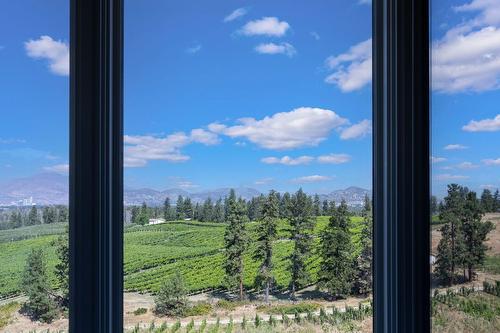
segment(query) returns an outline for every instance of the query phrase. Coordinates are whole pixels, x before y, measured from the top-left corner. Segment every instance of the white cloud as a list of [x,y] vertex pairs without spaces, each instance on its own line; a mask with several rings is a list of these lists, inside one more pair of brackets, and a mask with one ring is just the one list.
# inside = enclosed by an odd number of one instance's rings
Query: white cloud
[[446,161],[448,159],[441,157],[437,157],[431,156],[431,162],[434,163],[438,163]]
[[372,132],[372,125],[370,120],[365,119],[360,122],[349,127],[343,129],[341,132],[340,138],[343,140],[355,139],[364,137]]
[[55,74],[65,76],[69,76],[69,48],[67,44],[61,41],[54,40],[49,36],[44,35],[38,39],[25,42],[25,47],[28,56],[37,59],[46,59],[48,62],[50,71]]
[[311,34],[310,35],[316,40],[320,40],[320,36],[317,32],[313,31],[309,33]]
[[435,179],[438,181],[449,181],[460,180],[464,180],[469,178],[469,176],[460,175],[448,174],[439,174],[435,176]]
[[26,140],[22,139],[10,138],[4,139],[6,138],[0,138],[0,144],[13,144],[22,143],[26,143]]
[[469,3],[453,8],[458,12],[474,12],[478,14],[471,19],[460,23],[449,30],[441,39],[433,41],[432,46],[432,88],[437,91],[448,93],[453,93],[471,91],[484,91],[500,88],[500,2],[496,0],[474,0]]
[[344,53],[337,56],[331,56],[326,59],[326,65],[333,73],[326,77],[325,82],[331,84],[335,84],[344,92],[349,92],[360,89],[371,82],[372,78],[372,40],[371,38],[351,47],[347,53]]
[[242,17],[248,13],[248,10],[245,8],[238,8],[225,17],[223,21],[226,22],[230,22]]
[[271,183],[274,179],[269,177],[270,178],[266,178],[260,179],[254,182],[255,185],[266,185]]
[[317,159],[319,163],[330,164],[342,164],[351,161],[351,156],[346,154],[330,154],[328,155],[324,155],[318,156],[318,158]]
[[240,33],[244,35],[249,36],[261,35],[273,37],[281,37],[285,35],[290,26],[287,22],[283,21],[279,21],[278,17],[263,17],[262,19],[251,21],[247,23],[241,28]]
[[491,190],[496,189],[499,187],[491,184],[484,184],[479,186],[481,187],[479,188],[487,189]]
[[310,183],[323,182],[331,180],[332,178],[327,176],[317,175],[313,175],[309,176],[305,176],[292,179],[292,183],[302,184],[306,183]]
[[261,147],[268,149],[283,150],[312,146],[316,146],[327,138],[331,131],[347,123],[347,119],[341,117],[331,110],[307,107],[301,107],[288,112],[277,113],[271,116],[267,116],[260,120],[253,118],[242,118],[238,120],[239,124],[232,126],[228,126],[218,123],[213,123],[208,126],[209,130],[219,134],[223,134],[233,138],[245,138]]
[[200,143],[206,145],[214,145],[220,142],[217,135],[202,129],[193,129],[189,136],[182,132],[176,132],[165,137],[145,136],[134,136],[124,135],[124,167],[142,167],[147,165],[148,161],[155,160],[161,160],[169,162],[184,162],[190,159],[189,156],[182,154],[181,149],[191,143]]
[[186,53],[191,54],[195,54],[202,50],[202,46],[201,44],[197,44],[192,47],[186,49]]
[[308,164],[315,159],[314,158],[310,156],[301,156],[296,158],[292,158],[289,156],[284,156],[280,158],[276,157],[270,157],[262,158],[261,161],[262,162],[266,164],[281,164],[291,166],[307,164]]
[[296,49],[291,44],[287,43],[282,43],[278,44],[274,43],[262,43],[255,47],[255,51],[261,54],[267,54],[271,55],[278,54],[283,54],[288,56],[289,57],[293,57],[296,53]]
[[477,121],[473,120],[472,120],[466,125],[461,128],[465,131],[472,132],[489,132],[500,131],[500,114],[498,114],[495,118],[491,119],[486,119]]
[[468,148],[467,146],[460,144],[450,144],[446,146],[443,148],[446,150],[463,150]]
[[457,168],[462,169],[474,169],[479,167],[479,165],[471,163],[472,162],[463,162],[459,164],[458,163]]
[[485,159],[484,158],[483,163],[490,166],[500,166],[500,158],[496,158],[498,159]]
[[55,165],[46,167],[43,168],[44,171],[56,173],[64,175],[67,175],[69,172],[69,164],[57,164],[59,165]]

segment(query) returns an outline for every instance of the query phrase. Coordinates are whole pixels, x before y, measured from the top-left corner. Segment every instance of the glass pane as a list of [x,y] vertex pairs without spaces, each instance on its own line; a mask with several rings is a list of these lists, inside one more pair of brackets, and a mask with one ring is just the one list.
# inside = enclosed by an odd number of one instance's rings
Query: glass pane
[[496,140],[500,139],[500,115],[498,106],[500,82],[500,2],[476,0],[432,1],[431,31],[432,67],[432,192],[431,207],[432,212],[431,233],[432,243],[430,260],[432,268],[432,323],[434,332],[500,332],[500,226],[500,198],[498,190],[500,186],[500,150]]
[[22,0],[2,2],[0,13],[0,110],[1,117],[0,126],[0,332],[67,331],[68,301],[68,199],[69,101],[69,1],[34,1]]
[[126,331],[145,332],[151,329],[193,331],[307,331],[338,330],[371,331],[371,243],[371,167],[371,1],[214,1],[206,2],[176,1],[128,1],[125,5],[125,161],[124,307]]

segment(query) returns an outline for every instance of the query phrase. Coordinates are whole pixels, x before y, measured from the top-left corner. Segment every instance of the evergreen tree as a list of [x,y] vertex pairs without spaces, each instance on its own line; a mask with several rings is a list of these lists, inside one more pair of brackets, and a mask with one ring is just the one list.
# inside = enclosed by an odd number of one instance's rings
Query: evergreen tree
[[290,193],[286,192],[282,195],[280,203],[280,217],[283,218],[289,218],[290,212],[289,210],[291,202],[291,198]]
[[227,219],[228,225],[226,228],[224,237],[225,243],[225,258],[224,267],[226,275],[226,282],[229,288],[233,290],[239,288],[239,297],[241,301],[243,298],[243,284],[244,270],[243,255],[248,245],[248,238],[245,223],[249,220],[245,214],[245,208],[242,201],[236,199],[235,191],[231,189],[229,196],[226,201],[228,209]]
[[165,220],[166,221],[170,221],[171,219],[171,206],[170,199],[171,198],[167,197],[166,198],[163,205],[163,217]]
[[313,212],[314,216],[321,216],[322,211],[321,208],[321,203],[320,198],[318,194],[315,194],[313,200]]
[[349,230],[349,220],[348,208],[344,199],[341,204],[330,219],[328,225],[321,235],[321,249],[320,249],[322,261],[318,277],[318,287],[327,291],[332,297],[343,296],[349,292],[352,285],[353,270],[352,257],[353,247]]
[[222,199],[220,197],[216,202],[215,206],[214,207],[214,213],[213,211],[214,216],[213,218],[215,222],[221,223],[225,222],[225,210]]
[[46,268],[46,263],[42,250],[38,250],[32,249],[27,258],[26,263],[22,277],[21,288],[28,299],[23,306],[23,310],[33,319],[48,323],[52,322],[57,316],[57,310],[55,302],[49,297],[52,293],[49,284]]
[[182,316],[188,306],[187,292],[182,275],[177,271],[174,276],[164,282],[155,298],[155,313],[159,315]]
[[142,225],[146,225],[149,223],[149,219],[150,217],[148,208],[146,203],[144,201],[140,209],[140,211],[138,217],[138,224]]
[[131,223],[138,224],[139,224],[139,222],[140,208],[136,206],[133,206],[131,210]]
[[27,225],[35,225],[40,224],[40,221],[38,215],[38,211],[36,207],[37,206],[32,206],[29,212],[28,217]]
[[438,245],[438,251],[436,259],[436,275],[444,284],[453,284],[454,282],[456,269],[464,263],[464,239],[461,226],[463,212],[464,208],[465,198],[469,190],[456,184],[450,184],[448,187],[448,193],[444,200],[440,209],[440,221],[446,224],[441,229],[442,237]]
[[311,254],[312,240],[312,232],[314,228],[315,222],[312,216],[313,215],[312,200],[304,193],[301,188],[290,198],[289,206],[287,210],[289,215],[289,220],[292,230],[292,239],[294,246],[291,258],[291,280],[290,284],[291,298],[295,299],[295,293],[297,289],[304,286],[309,282],[310,278],[306,268],[306,263]]
[[354,289],[356,293],[366,295],[372,291],[372,284],[373,278],[372,273],[373,251],[373,228],[372,207],[371,202],[368,196],[365,196],[363,210],[362,209],[363,225],[361,236],[361,243],[362,249],[356,261],[356,268],[355,266],[356,275],[354,283]]
[[43,209],[42,216],[43,214],[43,220],[44,224],[51,224],[56,222],[56,212],[54,208],[54,207],[49,206],[45,206]]
[[18,228],[22,226],[22,216],[20,211],[16,210],[10,214],[9,221],[10,228]]
[[185,207],[184,202],[184,198],[180,195],[179,194],[176,204],[176,218],[179,220],[184,220],[186,216],[185,215],[185,210],[184,212]]
[[322,204],[322,214],[324,215],[328,215],[329,213],[329,204],[328,200],[325,199]]
[[494,198],[493,196],[494,202],[494,212],[498,212],[500,209],[500,194],[498,189],[497,189],[494,194]]
[[59,207],[58,212],[58,222],[67,223],[69,222],[69,210],[67,206],[62,205],[62,206]]
[[430,206],[431,215],[436,215],[438,212],[438,202],[437,197],[433,195],[432,197],[431,195]]
[[190,198],[188,197],[187,196],[184,200],[184,207],[183,211],[184,211],[185,218],[191,218],[191,220],[194,216],[194,211],[192,203]]
[[66,229],[66,232],[58,237],[53,243],[52,245],[56,247],[56,253],[58,258],[58,262],[55,266],[55,275],[59,283],[61,294],[61,304],[63,307],[67,307],[69,303],[69,248],[68,229]]
[[262,209],[262,217],[257,228],[257,247],[254,255],[254,259],[261,262],[259,272],[256,281],[257,286],[264,286],[265,292],[265,302],[269,303],[269,292],[274,279],[273,272],[273,265],[272,261],[273,255],[273,242],[277,237],[277,225],[279,217],[279,200],[275,191],[271,191],[264,203]]
[[495,201],[493,196],[490,190],[488,189],[484,189],[482,194],[481,197],[481,205],[484,212],[494,212],[495,208]]
[[201,218],[200,220],[203,221],[214,221],[214,214],[213,210],[214,210],[213,204],[211,198],[207,198],[204,202],[203,204]]
[[468,273],[468,280],[472,281],[475,268],[483,264],[485,259],[488,248],[485,243],[488,233],[493,229],[493,225],[490,221],[482,222],[482,218],[484,214],[481,208],[481,204],[477,198],[475,192],[469,192],[467,195],[464,207],[464,213],[462,219],[461,227],[464,238],[464,247],[465,245],[464,259],[463,263],[467,269]]

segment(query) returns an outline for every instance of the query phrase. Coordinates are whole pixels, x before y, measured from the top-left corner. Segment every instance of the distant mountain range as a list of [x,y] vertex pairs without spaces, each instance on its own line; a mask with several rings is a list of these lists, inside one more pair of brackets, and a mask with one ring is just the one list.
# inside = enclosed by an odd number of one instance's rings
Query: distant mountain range
[[[42,173],[29,177],[15,179],[11,181],[0,185],[0,205],[9,205],[32,197],[34,202],[39,205],[68,204],[68,177],[53,173]],[[209,197],[214,200],[225,197],[231,188],[222,188],[197,192],[188,192],[182,189],[169,189],[160,191],[147,188],[139,189],[126,188],[124,192],[124,205],[138,205],[145,202],[149,205],[161,205],[168,196],[174,204],[179,195],[186,197],[190,197],[193,202],[201,202],[205,200]],[[349,206],[362,206],[365,195],[371,196],[371,191],[369,190],[357,187],[350,187],[343,190],[335,190],[328,194],[320,194],[320,200],[333,200],[339,203],[342,199],[346,200]],[[235,189],[237,195],[247,200],[252,198],[261,194],[258,190],[251,188],[241,187]]]

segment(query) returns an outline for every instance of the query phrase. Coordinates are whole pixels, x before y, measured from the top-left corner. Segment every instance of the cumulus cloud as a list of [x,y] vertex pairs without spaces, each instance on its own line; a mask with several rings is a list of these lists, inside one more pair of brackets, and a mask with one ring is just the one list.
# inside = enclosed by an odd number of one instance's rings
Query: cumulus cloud
[[58,165],[48,166],[43,168],[44,171],[49,172],[65,175],[67,175],[69,172],[69,164],[56,164]]
[[476,13],[476,16],[453,27],[440,39],[433,41],[432,46],[432,86],[434,90],[446,93],[453,93],[471,91],[484,91],[500,88],[500,2],[493,0],[474,0],[469,3],[454,8],[456,12],[465,12]]
[[457,168],[462,169],[474,169],[479,167],[480,166],[471,162],[463,162],[459,164],[458,163]]
[[435,179],[438,181],[451,181],[460,180],[464,180],[469,178],[469,176],[462,175],[448,174],[439,174],[435,176]]
[[496,158],[498,159],[484,159],[483,162],[485,165],[492,166],[500,166],[500,158]]
[[233,126],[228,126],[218,123],[213,123],[208,126],[209,130],[219,134],[223,134],[232,138],[245,138],[251,142],[261,147],[268,149],[282,150],[313,146],[317,146],[318,144],[326,139],[332,130],[340,127],[348,122],[347,119],[341,117],[333,111],[319,108],[301,107],[288,112],[277,113],[259,120],[252,118],[242,118],[238,120],[238,124]]
[[48,65],[51,72],[57,75],[68,76],[69,74],[69,48],[67,44],[61,41],[57,41],[48,36],[44,35],[38,39],[25,42],[25,48],[28,56],[37,59],[44,59],[48,61]]
[[247,36],[252,36],[261,35],[273,37],[281,37],[285,35],[290,26],[286,21],[281,21],[276,17],[263,17],[262,19],[254,20],[247,23],[241,28],[240,33]]
[[245,8],[240,8],[236,9],[224,18],[223,22],[230,22],[235,20],[244,16],[248,13],[248,10]]
[[495,118],[491,119],[486,119],[477,121],[473,120],[472,120],[466,125],[461,128],[465,131],[472,132],[489,132],[500,131],[500,114],[498,114]]
[[258,53],[263,54],[275,55],[276,54],[283,54],[288,56],[289,57],[293,57],[296,53],[296,49],[291,44],[287,43],[282,43],[278,44],[274,43],[270,42],[272,43],[262,43],[255,47],[255,51]]
[[431,162],[434,163],[438,163],[443,162],[447,160],[446,158],[440,157],[431,156]]
[[206,145],[213,145],[219,143],[217,135],[203,129],[195,129],[188,135],[183,132],[177,132],[164,137],[146,136],[137,135],[137,136],[124,135],[124,167],[142,167],[147,165],[148,161],[155,160],[161,160],[174,163],[179,162],[184,162],[190,159],[190,157],[182,153],[181,149],[191,143],[200,143]]
[[330,154],[328,155],[324,155],[318,156],[318,158],[317,159],[319,163],[330,164],[342,164],[351,161],[351,156],[346,154]]
[[449,144],[444,147],[445,150],[463,150],[468,148],[467,146],[460,144]]
[[372,132],[372,125],[370,120],[365,119],[358,123],[346,128],[342,129],[340,137],[343,141],[344,140],[356,139],[364,137]]
[[318,41],[319,39],[320,41],[320,36],[317,32],[313,31],[311,32],[310,33],[310,34],[314,39]]
[[280,158],[276,157],[270,157],[262,158],[261,161],[262,162],[266,164],[281,164],[291,166],[307,164],[308,164],[315,159],[314,158],[310,156],[301,156],[296,158],[292,158],[289,156],[284,156]]
[[331,177],[319,175],[312,175],[310,176],[305,176],[292,179],[292,183],[301,184],[311,183],[322,182],[328,181],[332,179]]
[[333,84],[339,87],[344,92],[349,92],[360,89],[371,82],[372,78],[372,40],[371,38],[353,46],[345,53],[335,56],[331,56],[325,60],[327,68],[333,72],[325,78],[325,83]]

